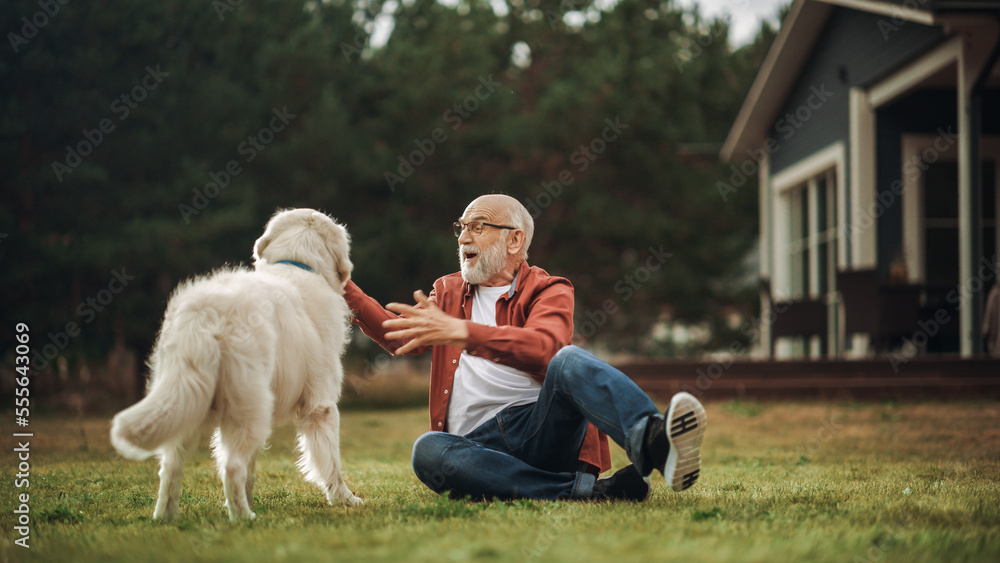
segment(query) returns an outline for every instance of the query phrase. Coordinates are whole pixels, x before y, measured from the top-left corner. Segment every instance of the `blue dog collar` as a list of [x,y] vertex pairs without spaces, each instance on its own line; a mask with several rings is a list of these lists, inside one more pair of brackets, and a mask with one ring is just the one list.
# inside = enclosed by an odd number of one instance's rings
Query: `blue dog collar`
[[312,268],[305,264],[296,261],[288,260],[282,260],[274,262],[277,264],[289,264],[300,268],[310,272],[315,272]]

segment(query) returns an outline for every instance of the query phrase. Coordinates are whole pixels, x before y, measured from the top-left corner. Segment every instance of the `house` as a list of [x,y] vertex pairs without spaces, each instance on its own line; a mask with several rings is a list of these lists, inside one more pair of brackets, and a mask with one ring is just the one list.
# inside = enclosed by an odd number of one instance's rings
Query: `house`
[[761,305],[765,322],[760,341],[762,351],[778,358],[860,357],[875,354],[960,353],[964,358],[982,353],[982,306],[997,274],[1000,157],[1000,0],[794,0],[723,145],[720,156],[730,164],[734,178],[717,186],[723,198],[740,183],[739,176],[757,174],[759,188]]

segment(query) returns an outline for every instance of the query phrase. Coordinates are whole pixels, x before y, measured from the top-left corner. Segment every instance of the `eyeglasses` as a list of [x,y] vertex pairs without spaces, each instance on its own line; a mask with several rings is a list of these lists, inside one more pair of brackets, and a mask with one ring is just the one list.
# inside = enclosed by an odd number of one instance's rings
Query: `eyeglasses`
[[487,226],[501,229],[516,230],[516,227],[506,226],[493,224],[477,221],[472,221],[464,224],[459,221],[453,222],[454,235],[459,238],[466,227],[472,235],[477,236],[482,234],[484,226]]

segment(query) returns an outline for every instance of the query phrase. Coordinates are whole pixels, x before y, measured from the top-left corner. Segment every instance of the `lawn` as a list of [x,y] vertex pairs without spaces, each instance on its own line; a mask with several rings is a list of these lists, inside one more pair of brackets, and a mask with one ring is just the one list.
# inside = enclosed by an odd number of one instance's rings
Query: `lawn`
[[[709,420],[701,481],[690,491],[674,494],[658,481],[647,503],[523,502],[470,503],[445,500],[422,487],[409,468],[410,446],[426,425],[425,410],[347,410],[343,416],[343,454],[349,486],[367,502],[359,508],[330,507],[295,471],[291,428],[276,428],[269,450],[259,458],[254,522],[230,524],[222,504],[222,491],[205,444],[187,465],[179,520],[167,525],[151,522],[158,478],[156,461],[131,462],[116,455],[107,441],[108,418],[32,419],[30,453],[30,550],[14,544],[15,481],[14,426],[4,426],[0,561],[459,561],[767,561],[836,561],[841,562],[1000,561],[1000,406],[996,403],[845,404],[724,402],[706,404]],[[616,469],[625,463],[623,452],[613,445]]]

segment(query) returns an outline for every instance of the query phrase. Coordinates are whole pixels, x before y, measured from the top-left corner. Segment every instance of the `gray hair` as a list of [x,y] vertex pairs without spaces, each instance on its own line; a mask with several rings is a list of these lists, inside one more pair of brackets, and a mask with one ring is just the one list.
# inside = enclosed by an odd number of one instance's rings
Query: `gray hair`
[[[524,206],[514,198],[508,209],[508,218],[512,226],[523,231],[525,236],[524,244],[521,249],[520,256],[521,259],[527,259],[528,255],[528,250],[533,237],[534,229],[534,224],[532,216]],[[506,243],[506,236],[504,240]]]

